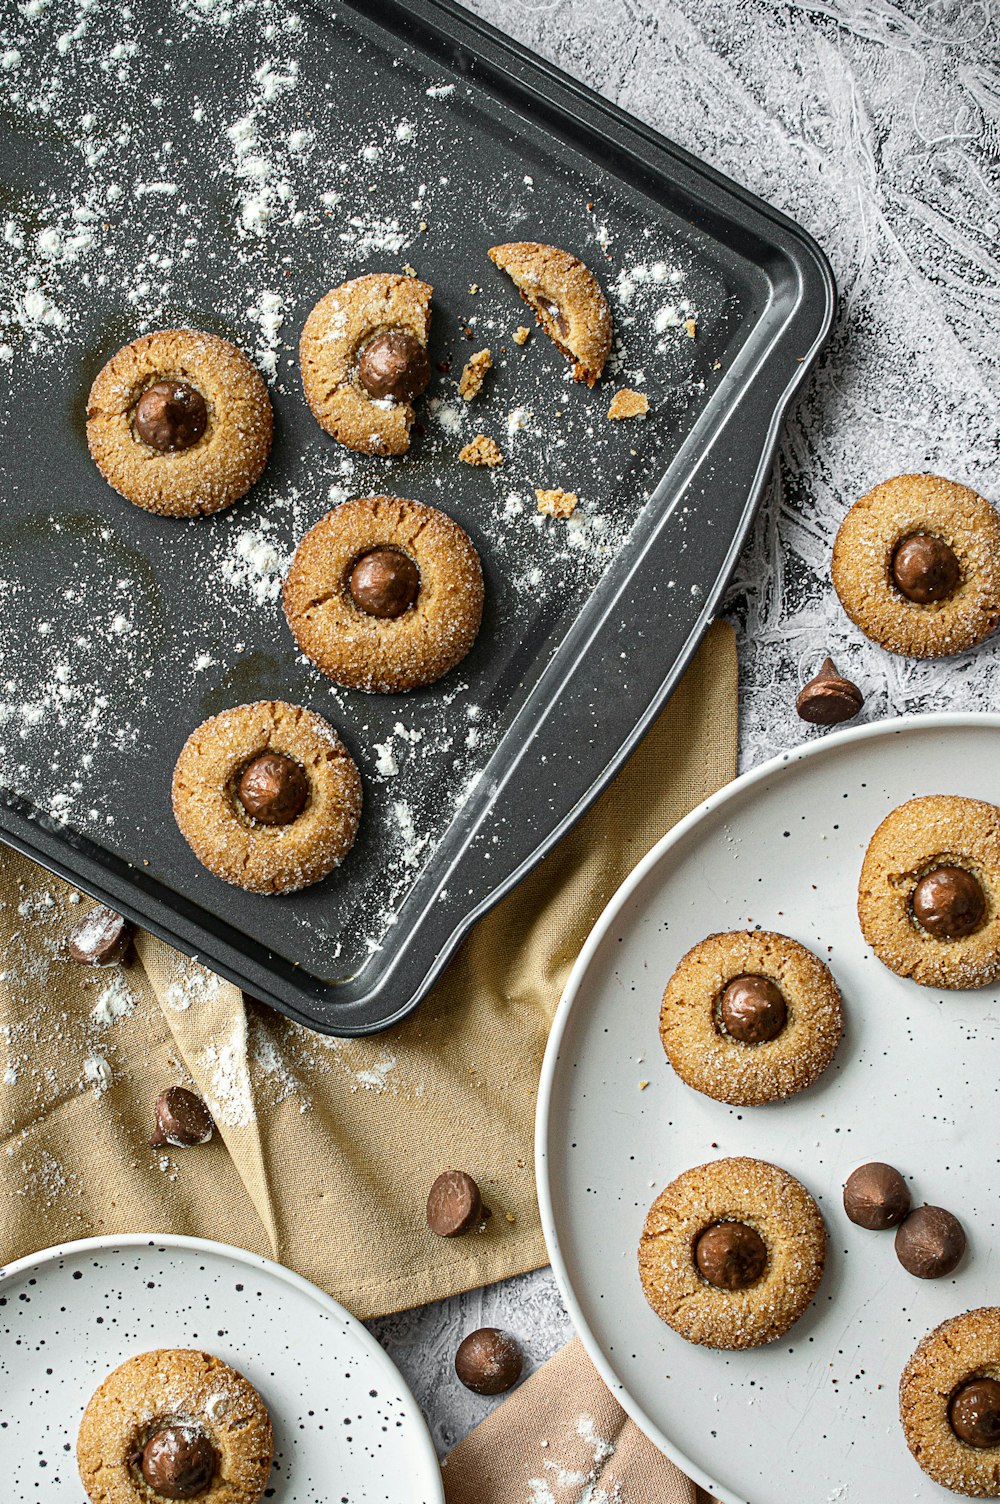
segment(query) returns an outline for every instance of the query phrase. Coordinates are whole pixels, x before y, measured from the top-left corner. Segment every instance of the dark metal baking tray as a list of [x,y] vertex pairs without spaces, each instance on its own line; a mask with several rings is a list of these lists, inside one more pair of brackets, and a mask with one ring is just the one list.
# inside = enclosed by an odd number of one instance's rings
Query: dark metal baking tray
[[[626,759],[672,691],[712,618],[760,499],[783,414],[829,329],[835,296],[830,269],[813,241],[785,217],[446,0],[363,0],[288,8],[274,0],[178,0],[177,6],[136,5],[126,39],[117,7],[94,7],[72,35],[57,0],[12,39],[19,56],[3,101],[6,208],[22,229],[0,249],[15,296],[0,336],[13,346],[2,436],[6,476],[0,524],[3,838],[309,1027],[346,1036],[374,1032],[399,1019],[425,996],[470,925],[558,842]],[[281,559],[338,494],[386,490],[440,503],[468,528],[483,554],[489,606],[471,657],[440,685],[404,698],[338,692],[296,654],[275,599]],[[175,830],[168,798],[171,767],[187,731],[225,705],[271,696],[309,704],[336,723],[363,769],[367,802],[360,841],[340,871],[318,887],[280,900],[243,895],[202,871]],[[211,328],[275,361],[276,445],[264,480],[244,503],[215,518],[184,525],[147,516],[115,497],[88,460],[83,431],[83,398],[98,365],[135,332],[180,322]],[[436,287],[432,354],[442,371],[407,460],[350,460],[315,425],[300,394],[293,352],[309,306],[343,276],[410,263]],[[621,342],[616,369],[594,394],[568,384],[562,359],[540,334],[518,351],[508,337],[527,312],[485,256],[491,243],[516,238],[548,240],[579,252],[610,290]],[[457,416],[450,385],[469,350],[505,348],[484,398]],[[497,478],[455,463],[458,445],[479,429],[499,437],[509,461]],[[571,525],[532,518],[534,485],[578,490],[581,512]],[[611,390],[641,380],[653,403],[648,420],[612,425],[604,418]]]

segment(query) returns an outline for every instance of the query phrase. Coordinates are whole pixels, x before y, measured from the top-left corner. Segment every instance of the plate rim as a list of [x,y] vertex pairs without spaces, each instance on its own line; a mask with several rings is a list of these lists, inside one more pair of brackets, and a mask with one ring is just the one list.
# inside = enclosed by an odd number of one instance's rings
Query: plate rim
[[591,928],[566,981],[549,1032],[539,1081],[534,1140],[536,1188],[544,1239],[556,1281],[576,1333],[605,1384],[640,1431],[689,1478],[724,1504],[750,1504],[705,1474],[648,1415],[617,1374],[591,1330],[576,1296],[562,1252],[554,1216],[548,1164],[552,1101],[562,1041],[588,969],[616,919],[648,875],[688,833],[718,810],[763,782],[806,761],[837,755],[846,747],[887,736],[934,730],[990,728],[1000,731],[1000,712],[935,711],[890,718],[845,729],[782,751],[741,774],[699,804],[666,832],[623,880]]
[[0,1267],[0,1293],[8,1282],[71,1257],[126,1248],[162,1247],[223,1257],[270,1275],[309,1298],[343,1323],[366,1351],[400,1388],[402,1400],[411,1408],[417,1442],[428,1464],[428,1482],[436,1487],[435,1504],[446,1504],[441,1468],[426,1419],[408,1383],[390,1356],[364,1324],[323,1289],[296,1272],[263,1255],[217,1240],[175,1233],[132,1232],[119,1235],[78,1239],[50,1246],[12,1261]]

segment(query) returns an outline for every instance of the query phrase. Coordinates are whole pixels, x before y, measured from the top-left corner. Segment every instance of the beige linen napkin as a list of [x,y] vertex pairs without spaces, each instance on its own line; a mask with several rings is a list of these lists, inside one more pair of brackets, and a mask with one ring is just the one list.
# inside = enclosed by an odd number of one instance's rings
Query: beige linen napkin
[[[67,928],[80,911],[70,890],[12,852],[0,850],[0,940],[5,950],[0,999],[0,1260],[71,1238],[139,1230],[213,1237],[272,1257],[326,1288],[361,1318],[386,1313],[505,1278],[547,1263],[535,1198],[531,1143],[537,1082],[550,1020],[571,963],[609,896],[657,838],[735,772],[737,682],[733,632],[716,623],[664,713],[619,777],[565,840],[519,887],[478,924],[431,995],[409,1019],[383,1035],[356,1041],[325,1039],[242,999],[240,992],[148,935],[140,935],[130,963],[101,973],[81,969],[63,954]],[[219,1130],[211,1144],[186,1151],[149,1149],[152,1103],[165,1085],[192,1080],[213,1107]],[[463,1168],[476,1177],[493,1212],[484,1232],[444,1241],[428,1233],[423,1216],[427,1189],[444,1168]]]
[[447,1504],[565,1504],[586,1499],[592,1504],[713,1504],[708,1495],[696,1487],[639,1431],[607,1389],[577,1339],[538,1370],[447,1456],[442,1468]]

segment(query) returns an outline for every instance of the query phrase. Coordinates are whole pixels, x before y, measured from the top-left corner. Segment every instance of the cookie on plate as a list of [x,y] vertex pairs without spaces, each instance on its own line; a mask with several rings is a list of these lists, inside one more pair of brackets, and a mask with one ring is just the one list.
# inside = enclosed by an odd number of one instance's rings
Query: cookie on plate
[[284,584],[283,601],[286,618],[300,648],[328,678],[347,687],[383,693],[407,691],[434,682],[456,665],[471,650],[480,626],[484,596],[481,563],[472,541],[459,525],[438,509],[400,497],[372,496],[348,500],[323,517],[300,541]]
[[921,1341],[904,1370],[900,1386],[900,1417],[908,1446],[917,1463],[939,1485],[954,1492],[976,1498],[1000,1498],[1000,1307],[987,1307],[968,1311],[944,1322]]
[[858,915],[864,938],[887,968],[924,986],[958,990],[985,987],[1000,978],[1000,809],[988,802],[951,795],[918,796],[896,808],[882,821],[869,842],[859,878]]
[[715,1161],[685,1171],[661,1192],[648,1212],[639,1246],[639,1272],[646,1299],[659,1317],[689,1342],[720,1349],[743,1349],[763,1345],[784,1335],[812,1302],[822,1278],[826,1253],[826,1231],[816,1203],[797,1179],[779,1167],[757,1159],[738,1157]]
[[358,768],[333,728],[314,711],[279,701],[263,701],[231,708],[204,721],[188,738],[176,762],[172,784],[173,813],[182,834],[198,860],[218,878],[257,894],[291,893],[324,879],[342,860],[354,842],[361,814],[362,792]]
[[874,487],[851,507],[838,532],[833,551],[832,574],[835,589],[848,616],[871,640],[892,653],[915,658],[936,658],[958,653],[989,637],[1000,621],[1000,517],[992,505],[968,487],[935,475],[901,475]]
[[811,1084],[831,1064],[844,1028],[841,996],[828,967],[807,949],[785,935],[763,931],[714,933],[696,945],[681,959],[664,992],[660,1015],[661,1042],[673,1068],[689,1086],[719,1101],[737,1105],[755,1105],[793,1095]]
[[272,1424],[259,1393],[247,1379],[217,1357],[193,1349],[162,1349],[134,1355],[107,1376],[87,1404],[78,1433],[77,1458],[81,1479],[91,1504],[147,1504],[156,1499],[197,1499],[200,1504],[257,1504],[268,1484],[273,1454]]
[[376,273],[349,280],[325,295],[309,313],[300,341],[300,364],[306,400],[320,425],[344,446],[368,455],[395,456],[407,452],[415,413],[412,403],[428,388],[431,372],[427,348],[432,288],[424,282],[403,275]]
[[246,355],[221,337],[188,329],[166,329],[143,336],[116,352],[94,379],[87,402],[87,437],[90,453],[105,479],[118,493],[140,508],[165,516],[191,518],[218,512],[245,495],[259,478],[267,461],[272,439],[272,411],[265,383]]
[[571,363],[574,379],[593,387],[601,375],[611,348],[612,318],[609,304],[593,273],[577,257],[559,247],[533,242],[514,242],[490,248],[489,255],[495,265],[510,276],[523,299],[533,310],[539,325]]

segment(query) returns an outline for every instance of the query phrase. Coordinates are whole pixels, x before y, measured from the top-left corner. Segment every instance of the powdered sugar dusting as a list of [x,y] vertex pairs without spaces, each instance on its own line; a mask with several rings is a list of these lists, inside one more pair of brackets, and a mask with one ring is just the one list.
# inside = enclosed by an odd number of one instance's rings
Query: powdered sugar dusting
[[[237,897],[211,884],[159,833],[169,817],[169,771],[186,734],[208,714],[260,696],[311,704],[341,729],[366,778],[368,840],[321,893],[301,895],[287,911],[259,910],[260,937],[326,975],[359,967],[383,949],[402,901],[437,849],[450,821],[497,786],[483,772],[533,675],[506,676],[505,661],[526,634],[545,658],[619,553],[674,445],[681,417],[704,399],[703,361],[680,329],[654,330],[655,311],[686,298],[700,313],[712,307],[714,285],[692,269],[689,250],[623,193],[596,179],[589,160],[550,174],[519,126],[485,181],[470,173],[470,141],[489,143],[493,129],[470,110],[470,90],[418,57],[355,36],[348,10],[333,25],[266,0],[181,0],[149,29],[140,14],[124,39],[118,15],[78,0],[47,8],[28,0],[0,33],[0,67],[16,118],[49,123],[65,142],[66,178],[18,194],[4,211],[0,283],[0,359],[12,373],[10,434],[25,428],[22,395],[40,384],[76,394],[72,432],[60,433],[59,471],[80,476],[79,495],[46,483],[44,503],[15,494],[13,531],[0,534],[0,589],[13,608],[0,621],[0,778],[56,818],[226,915]],[[471,663],[413,702],[422,741],[409,741],[396,730],[397,711],[332,687],[297,656],[280,612],[281,586],[296,542],[327,508],[350,496],[395,488],[442,506],[466,523],[489,564],[489,642]],[[213,328],[233,339],[257,362],[275,399],[277,443],[267,472],[244,503],[195,527],[168,528],[134,516],[89,470],[80,425],[83,397],[98,366],[124,339],[174,322]],[[294,341],[312,301],[341,280],[375,269],[423,275],[435,284],[434,375],[405,470],[339,450],[304,411]],[[485,260],[479,222],[499,239],[546,232],[579,249],[610,293],[621,341],[614,357],[651,396],[643,452],[606,420],[606,397],[574,387],[560,353],[540,334],[519,348],[511,337],[524,312],[513,288]],[[488,346],[495,354],[490,381],[476,401],[476,424],[499,442],[507,461],[498,473],[468,475],[455,459],[473,431],[456,383],[470,351]],[[578,489],[582,502],[567,524],[541,526],[530,501],[536,486]],[[370,86],[329,132],[331,81],[360,65]],[[175,61],[189,44],[214,50],[211,86],[179,88]],[[39,565],[36,578],[23,570],[27,526]],[[167,1007],[192,1007],[191,989],[178,984]],[[472,726],[464,715],[468,701],[489,707]],[[135,791],[127,816],[117,790]]]
[[256,1120],[247,1049],[247,1025],[243,1011],[239,1010],[227,1034],[205,1046],[200,1064],[210,1074],[210,1088],[206,1093],[206,1100],[216,1122],[231,1128],[247,1127]]

